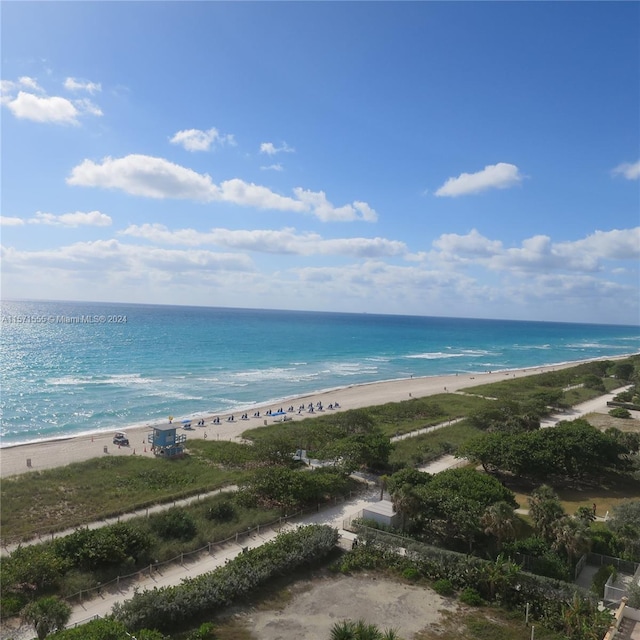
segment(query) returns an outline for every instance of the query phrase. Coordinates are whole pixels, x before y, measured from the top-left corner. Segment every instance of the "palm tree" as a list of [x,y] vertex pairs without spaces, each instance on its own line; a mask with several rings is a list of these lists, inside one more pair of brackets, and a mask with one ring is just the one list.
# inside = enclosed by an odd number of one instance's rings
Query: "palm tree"
[[557,495],[552,488],[546,485],[542,485],[533,492],[529,498],[529,514],[533,520],[535,529],[545,540],[550,541],[554,540],[553,529],[554,523],[565,515],[564,510],[559,500]]
[[555,522],[553,527],[554,539],[551,546],[556,551],[564,550],[571,566],[573,566],[575,557],[579,554],[587,551],[589,544],[588,534],[585,525],[579,520],[566,516]]
[[28,604],[22,611],[22,617],[28,622],[34,626],[38,640],[42,640],[53,631],[64,628],[71,615],[71,607],[65,602],[54,596],[39,599]]
[[495,561],[487,564],[483,570],[483,580],[488,588],[490,600],[493,600],[496,594],[499,593],[504,595],[508,589],[515,586],[515,583],[520,572],[520,567],[514,563],[506,559],[503,555],[499,555]]
[[514,509],[507,503],[503,501],[488,506],[481,519],[481,523],[484,528],[484,532],[489,535],[493,535],[496,539],[496,544],[498,553],[501,549],[504,541],[513,539],[515,536],[515,529],[516,517]]
[[355,624],[355,640],[381,640],[382,633],[375,624],[370,624],[366,623],[363,619],[359,619]]
[[344,620],[334,624],[331,630],[330,640],[356,640],[355,631],[355,625],[353,621],[349,620]]
[[587,527],[594,521],[596,517],[594,509],[586,506],[580,506],[575,513],[575,517],[580,521]]
[[407,521],[413,519],[421,510],[421,504],[419,499],[416,495],[414,487],[406,483],[395,489],[391,497],[394,509],[401,517],[401,527],[404,531]]
[[389,629],[382,631],[374,624],[368,624],[362,618],[356,622],[349,620],[344,620],[334,624],[331,630],[330,640],[402,640],[395,630]]

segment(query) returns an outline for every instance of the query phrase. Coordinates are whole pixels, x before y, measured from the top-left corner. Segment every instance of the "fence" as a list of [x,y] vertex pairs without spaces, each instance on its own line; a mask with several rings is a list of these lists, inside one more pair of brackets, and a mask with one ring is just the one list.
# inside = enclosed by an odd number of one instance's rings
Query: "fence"
[[629,561],[614,557],[590,552],[587,555],[587,563],[594,566],[614,566],[617,570],[619,572],[632,575],[637,571],[640,566],[640,563]]
[[583,554],[576,564],[574,572],[574,580],[577,580],[581,573],[584,567],[587,563],[587,554]]
[[605,603],[610,602],[621,602],[622,598],[627,595],[627,590],[625,587],[613,586],[616,579],[614,574],[610,575],[605,584],[604,591],[604,595],[603,599]]
[[361,510],[356,513],[344,519],[343,518],[343,523],[342,528],[346,531],[357,532],[358,521],[362,519],[363,515],[363,510]]
[[[261,531],[274,530],[278,531],[289,522],[304,515],[319,512],[324,507],[341,504],[357,495],[361,495],[371,493],[371,487],[365,486],[359,491],[350,491],[348,495],[335,497],[330,501],[322,505],[318,504],[311,508],[301,510],[281,517],[274,521],[241,531],[223,540],[208,542],[207,545],[195,550],[180,554],[166,561],[151,564],[127,575],[117,577],[110,581],[91,588],[81,590],[65,597],[66,601],[82,602],[106,589],[113,588],[119,590],[123,582],[135,579],[150,578],[164,566],[176,563],[184,564],[185,559],[194,558],[204,553],[213,554],[223,546],[230,543],[239,543],[244,541],[254,533],[259,536]],[[378,494],[378,488],[374,492]]]

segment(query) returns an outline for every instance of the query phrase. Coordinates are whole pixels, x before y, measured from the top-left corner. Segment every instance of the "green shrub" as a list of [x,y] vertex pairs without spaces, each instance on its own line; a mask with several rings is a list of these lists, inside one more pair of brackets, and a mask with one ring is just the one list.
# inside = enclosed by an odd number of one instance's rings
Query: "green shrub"
[[208,519],[218,522],[228,522],[232,520],[236,517],[236,510],[233,504],[229,499],[215,504],[208,510],[207,515]]
[[631,584],[628,588],[628,606],[633,608],[640,609],[640,584]]
[[621,407],[615,407],[608,412],[610,416],[617,418],[627,419],[631,418],[631,414],[628,410]]
[[591,552],[614,557],[619,557],[623,550],[623,546],[614,532],[610,530],[608,526],[602,522],[595,522],[590,525]]
[[215,625],[211,622],[207,622],[200,625],[198,629],[190,633],[186,640],[214,640],[216,637],[215,629]]
[[452,583],[449,579],[439,579],[433,584],[433,588],[439,595],[447,597],[454,595],[454,589]]
[[471,587],[467,587],[463,589],[459,596],[460,601],[467,605],[474,606],[481,606],[484,604],[484,600],[476,589]]
[[[132,637],[126,630],[122,623],[108,618],[104,618],[90,621],[77,627],[57,631],[51,636],[52,640],[126,640]],[[136,640],[170,640],[169,637],[153,630],[145,629],[136,632],[135,636]],[[213,639],[214,636],[208,636]],[[202,639],[196,637],[196,640]]]
[[150,536],[134,525],[127,523],[118,523],[96,529],[82,528],[71,534],[58,539],[53,542],[53,548],[59,557],[71,563],[74,567],[90,571],[95,571],[108,567],[119,566],[131,558],[137,560],[146,558],[151,545]]
[[415,581],[419,579],[420,575],[420,574],[415,568],[411,567],[407,567],[407,568],[403,570],[402,574],[404,578],[411,581]]
[[228,605],[277,576],[290,574],[300,567],[314,563],[325,557],[334,549],[338,539],[338,531],[332,527],[321,525],[308,525],[289,532],[279,534],[275,539],[238,555],[231,561],[215,570],[184,581],[179,585],[138,592],[130,599],[113,606],[113,617],[124,624],[129,631],[145,628],[154,628],[161,631],[183,627],[187,621],[192,622],[199,617]]
[[601,566],[594,576],[591,587],[591,591],[600,598],[604,596],[604,588],[609,577],[613,575],[614,580],[617,575],[616,569],[611,564],[606,566]]
[[17,615],[25,605],[27,603],[27,599],[25,595],[12,593],[5,593],[0,598],[0,619],[8,618]]
[[197,526],[192,516],[182,509],[178,508],[174,508],[155,516],[150,521],[151,528],[161,539],[166,540],[176,539],[186,541],[191,539],[197,534]]

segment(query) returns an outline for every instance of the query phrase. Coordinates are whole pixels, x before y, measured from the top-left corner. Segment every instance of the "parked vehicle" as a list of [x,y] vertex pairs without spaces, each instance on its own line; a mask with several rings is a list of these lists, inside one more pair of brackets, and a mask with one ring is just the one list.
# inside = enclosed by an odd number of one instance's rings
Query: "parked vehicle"
[[122,446],[129,446],[129,440],[127,436],[124,432],[117,432],[114,436],[113,440],[113,444],[114,444]]

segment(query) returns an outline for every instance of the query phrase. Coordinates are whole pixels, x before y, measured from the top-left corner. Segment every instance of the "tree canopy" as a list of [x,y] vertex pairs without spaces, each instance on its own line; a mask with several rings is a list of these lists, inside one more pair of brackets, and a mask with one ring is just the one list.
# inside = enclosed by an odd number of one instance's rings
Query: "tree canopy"
[[571,422],[563,421],[553,428],[519,434],[497,433],[483,434],[475,438],[460,449],[459,454],[481,464],[488,471],[500,470],[542,479],[552,476],[577,477],[591,475],[595,472],[611,469],[624,469],[628,463],[624,456],[631,451],[623,440],[601,432],[582,418]]
[[[482,535],[487,526],[482,523],[487,507],[501,502],[513,510],[517,505],[514,494],[493,477],[468,468],[447,470],[432,476],[411,470],[403,470],[389,477],[388,485],[392,500],[397,511],[402,517],[416,532],[447,543],[457,541],[470,548],[477,536]],[[499,529],[495,512],[490,527],[495,530]],[[504,529],[500,528],[501,536],[506,535]],[[513,514],[505,514],[506,519]],[[506,513],[498,509],[497,513]]]

